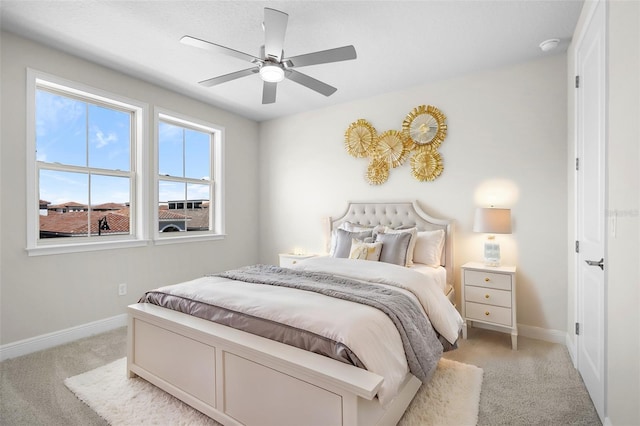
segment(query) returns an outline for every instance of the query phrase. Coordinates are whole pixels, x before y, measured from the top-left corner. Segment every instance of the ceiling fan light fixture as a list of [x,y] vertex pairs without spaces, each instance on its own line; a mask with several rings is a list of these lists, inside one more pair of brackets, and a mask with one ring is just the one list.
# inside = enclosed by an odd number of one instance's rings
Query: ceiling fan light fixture
[[284,70],[280,66],[273,64],[269,64],[267,63],[262,66],[259,71],[261,77],[263,81],[267,82],[271,82],[275,83],[280,82],[284,79]]

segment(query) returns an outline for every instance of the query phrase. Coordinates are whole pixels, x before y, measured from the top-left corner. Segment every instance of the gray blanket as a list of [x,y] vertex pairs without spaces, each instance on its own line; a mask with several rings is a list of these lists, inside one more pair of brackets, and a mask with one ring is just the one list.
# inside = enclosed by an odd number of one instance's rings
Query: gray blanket
[[384,287],[322,273],[293,270],[269,265],[254,265],[213,275],[244,282],[280,286],[316,292],[328,296],[355,302],[377,308],[390,318],[401,336],[410,372],[425,383],[432,377],[443,351],[443,347],[428,319],[417,304],[411,298],[399,291]]

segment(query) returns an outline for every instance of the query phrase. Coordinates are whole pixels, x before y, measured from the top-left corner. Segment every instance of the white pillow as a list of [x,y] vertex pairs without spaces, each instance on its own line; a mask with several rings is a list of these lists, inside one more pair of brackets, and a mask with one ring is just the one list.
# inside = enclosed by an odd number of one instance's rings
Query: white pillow
[[356,239],[353,239],[349,256],[350,259],[360,259],[364,260],[377,261],[379,260],[383,244],[380,242],[370,243],[366,243]]
[[418,233],[417,228],[397,229],[390,228],[385,226],[386,227],[377,227],[373,229],[374,238],[377,233],[384,234],[392,234],[407,233],[411,234],[408,249],[406,256],[406,264],[403,266],[412,266],[414,262],[414,251],[416,243]]
[[428,265],[433,267],[437,267],[441,266],[441,257],[444,244],[444,230],[436,230],[432,231],[422,231],[417,233],[417,237],[413,254],[413,258],[414,262]]
[[340,226],[339,228],[344,229],[348,231],[355,232],[359,232],[371,230],[373,229],[373,227],[356,224],[349,222],[343,222]]

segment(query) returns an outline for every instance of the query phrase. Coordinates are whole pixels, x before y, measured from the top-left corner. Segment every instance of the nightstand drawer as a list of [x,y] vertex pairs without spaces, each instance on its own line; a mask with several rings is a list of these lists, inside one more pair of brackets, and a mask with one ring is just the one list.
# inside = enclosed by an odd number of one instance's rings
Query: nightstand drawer
[[288,268],[294,265],[301,261],[316,256],[313,254],[279,254],[279,266],[281,267]]
[[467,285],[492,288],[510,291],[511,289],[511,276],[507,274],[502,274],[498,273],[467,270],[464,275],[464,284]]
[[509,308],[511,307],[511,301],[512,293],[509,291],[480,287],[468,286],[465,289],[465,297],[466,301],[474,302]]
[[470,302],[466,302],[465,306],[466,308],[466,317],[472,320],[494,323],[504,325],[510,327],[512,326],[512,313],[511,309],[507,308],[481,304]]

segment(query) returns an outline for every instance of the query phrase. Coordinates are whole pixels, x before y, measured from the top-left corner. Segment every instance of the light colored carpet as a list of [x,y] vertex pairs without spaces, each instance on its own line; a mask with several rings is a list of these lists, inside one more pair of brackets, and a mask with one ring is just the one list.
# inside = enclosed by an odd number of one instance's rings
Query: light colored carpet
[[[602,425],[579,375],[573,366],[566,346],[519,336],[517,351],[511,350],[510,334],[475,328],[471,328],[468,340],[460,340],[458,349],[444,354],[444,358],[480,367],[484,371],[477,426],[531,426]],[[79,426],[107,426],[107,422],[81,401],[64,385],[64,379],[110,363],[126,355],[127,329],[123,327],[118,329],[53,348],[0,362],[0,424],[15,426],[52,425]]]
[[[140,378],[126,379],[126,357],[109,364],[65,380],[65,384],[81,400],[112,425],[119,426],[146,424],[171,425],[217,425],[219,424]],[[454,425],[475,425],[477,421],[483,373],[482,369],[474,366],[442,358],[430,384],[421,387],[399,424],[403,426]]]

